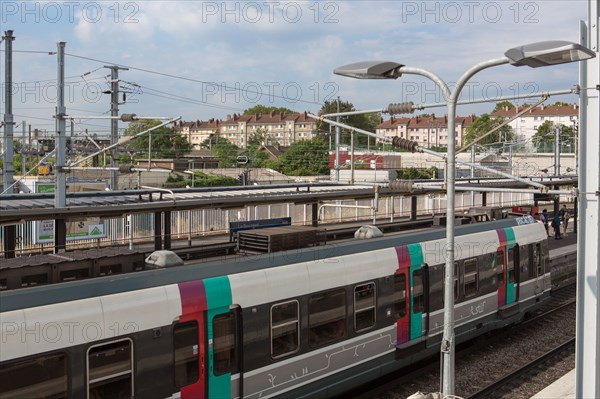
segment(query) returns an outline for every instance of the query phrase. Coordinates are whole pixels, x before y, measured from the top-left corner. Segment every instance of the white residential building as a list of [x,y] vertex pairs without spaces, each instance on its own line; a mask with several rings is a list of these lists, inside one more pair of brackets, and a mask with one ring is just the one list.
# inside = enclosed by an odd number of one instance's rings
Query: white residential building
[[[574,127],[578,125],[579,106],[575,104],[570,105],[556,105],[546,106],[542,105],[533,108],[509,123],[509,125],[513,130],[515,137],[515,141],[530,141],[537,131],[538,127],[546,121],[550,121],[557,125],[564,125]],[[510,108],[506,107],[493,113],[492,116],[505,118],[509,118],[522,111],[525,107],[524,106]]]

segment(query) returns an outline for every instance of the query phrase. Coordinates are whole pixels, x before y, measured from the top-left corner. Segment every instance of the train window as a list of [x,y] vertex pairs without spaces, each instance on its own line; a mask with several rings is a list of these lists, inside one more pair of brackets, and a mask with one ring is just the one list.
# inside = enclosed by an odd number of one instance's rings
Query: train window
[[8,284],[7,279],[0,279],[0,291],[9,289],[8,288]]
[[508,250],[507,257],[507,268],[508,282],[510,283],[514,283],[515,281],[515,275],[514,264],[515,252],[514,248],[512,248]]
[[317,294],[310,297],[309,302],[309,343],[311,347],[319,346],[336,340],[344,336],[346,327],[345,321],[346,313],[346,295],[344,289],[339,289]]
[[532,276],[533,271],[531,270],[530,263],[530,257],[529,250],[530,246],[527,245],[519,247],[519,253],[521,273],[521,281],[529,280]]
[[[455,304],[458,300],[459,296],[459,281],[458,276],[459,264],[458,262],[454,262],[453,273],[453,286],[454,302]],[[443,287],[442,290],[442,309],[445,305],[445,292],[446,288],[444,278],[445,280],[445,273],[442,280]],[[445,265],[444,267],[444,274],[445,272]]]
[[213,321],[214,355],[214,375],[220,375],[228,373],[238,373],[238,366],[236,348],[236,320],[234,312],[230,311],[229,313],[219,315],[214,317]]
[[66,355],[62,354],[54,354],[50,355],[41,356],[31,359],[4,363],[0,365],[0,398],[5,399],[40,398],[59,399],[68,397],[67,362]]
[[424,303],[423,276],[423,271],[424,270],[420,269],[413,272],[413,313],[423,312],[425,308]]
[[459,283],[458,276],[459,264],[458,262],[454,262],[453,274],[454,288],[454,300],[457,301],[459,296]]
[[499,250],[498,250],[496,254],[495,260],[495,264],[497,279],[497,283],[498,287],[500,287],[504,285],[504,255],[503,251]]
[[476,258],[472,258],[464,261],[464,291],[465,297],[469,297],[477,295],[478,290],[478,270],[477,263],[478,263]]
[[372,327],[375,323],[376,295],[376,291],[375,282],[361,285],[355,287],[354,292],[354,307],[355,311],[354,320],[354,325],[355,331],[361,331]]
[[88,351],[87,362],[88,392],[88,398],[108,398],[133,397],[133,367],[132,363],[133,355],[133,345],[131,339],[125,339],[91,347]]
[[199,345],[198,326],[196,321],[176,324],[173,329],[174,370],[176,387],[181,387],[189,385],[197,381],[199,377]]
[[398,274],[394,276],[394,315],[396,319],[403,318],[406,314],[406,278],[404,274]]
[[296,352],[299,348],[299,304],[296,300],[272,306],[271,311],[271,356],[275,359]]
[[544,270],[543,253],[541,249],[541,244],[537,243],[538,244],[534,244],[534,260],[537,270],[537,276],[540,277],[544,275]]

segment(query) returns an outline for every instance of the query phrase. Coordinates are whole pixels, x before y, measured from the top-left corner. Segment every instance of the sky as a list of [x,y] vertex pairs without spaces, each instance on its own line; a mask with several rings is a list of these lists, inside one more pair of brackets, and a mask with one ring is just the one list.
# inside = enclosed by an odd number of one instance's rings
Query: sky
[[[84,118],[110,115],[110,95],[102,92],[109,90],[111,64],[129,69],[119,71],[120,90],[127,93],[119,113],[134,113],[139,116],[182,117],[183,121],[222,119],[258,104],[290,108],[295,111],[317,113],[325,101],[339,98],[360,110],[385,108],[390,103],[412,101],[417,104],[441,103],[443,99],[433,82],[415,75],[405,75],[397,80],[360,80],[334,75],[333,70],[342,65],[365,60],[386,60],[425,69],[439,75],[450,87],[467,70],[479,62],[502,56],[509,48],[545,40],[564,40],[579,42],[580,19],[587,21],[587,0],[489,1],[132,1],[19,1],[3,0],[0,4],[0,31],[13,30],[13,78],[12,101],[16,135],[22,131],[21,123],[50,132],[54,131],[57,71],[57,42],[65,42],[66,109],[68,115],[83,117],[76,120],[75,135],[86,129],[99,135],[109,135],[109,120]],[[574,88],[578,81],[577,63],[537,69],[506,65],[490,68],[474,76],[462,92],[461,101]],[[462,115],[492,112],[493,102],[459,106],[457,113]],[[3,41],[0,56],[2,95],[0,112],[4,118],[5,56]],[[557,96],[549,99],[546,105],[556,101],[577,102],[576,96]],[[444,115],[445,106],[420,111]]]

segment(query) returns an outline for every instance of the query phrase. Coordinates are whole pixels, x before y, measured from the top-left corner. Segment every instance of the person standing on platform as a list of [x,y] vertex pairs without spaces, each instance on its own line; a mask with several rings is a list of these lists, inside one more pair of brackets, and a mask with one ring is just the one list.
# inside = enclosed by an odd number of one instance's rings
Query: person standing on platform
[[560,221],[563,222],[564,220],[565,214],[567,210],[566,205],[562,205],[564,206],[559,210]]
[[565,211],[564,218],[564,233],[566,236],[566,233],[570,217],[570,212],[567,208]]
[[549,221],[549,216],[547,210],[548,209],[544,209],[540,217],[540,219],[544,225],[546,232],[547,235],[550,236],[549,231],[549,225],[548,227]]
[[552,227],[554,228],[555,234],[555,239],[562,239],[561,233],[560,230],[560,217],[559,213],[554,213],[554,215],[552,223]]

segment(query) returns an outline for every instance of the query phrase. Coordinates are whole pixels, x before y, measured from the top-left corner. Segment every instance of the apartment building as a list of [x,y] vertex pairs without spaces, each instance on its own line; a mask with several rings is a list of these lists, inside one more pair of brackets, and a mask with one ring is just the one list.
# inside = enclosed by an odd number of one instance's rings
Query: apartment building
[[288,146],[297,141],[311,139],[316,133],[317,125],[315,120],[308,117],[306,112],[290,114],[272,112],[268,114],[239,115],[235,114],[227,116],[227,119],[220,124],[220,134],[222,138],[225,138],[240,148],[247,148],[248,142],[252,135],[261,132],[266,136],[261,144],[266,146],[275,145]]
[[179,122],[176,127],[179,131],[181,135],[183,135],[192,146],[192,149],[200,149],[201,143],[209,138],[211,134],[219,133],[221,121],[213,118],[206,121],[199,120],[191,122]]
[[[391,138],[396,136],[418,142],[422,146],[427,148],[436,147],[446,147],[448,142],[447,116],[438,117],[433,114],[430,116],[417,116],[409,118],[397,118],[393,117],[377,126],[376,134]],[[463,140],[467,127],[471,125],[477,117],[474,114],[469,116],[457,116],[455,120],[455,130],[456,146],[462,146]]]
[[[515,135],[515,141],[530,141],[537,131],[538,127],[546,121],[552,121],[556,126],[560,124],[573,127],[578,125],[579,108],[577,104],[563,105],[553,105],[547,106],[541,105],[533,108],[510,122],[509,125],[512,128]],[[510,108],[506,107],[491,114],[492,116],[506,118],[512,117],[527,108],[523,106]]]

